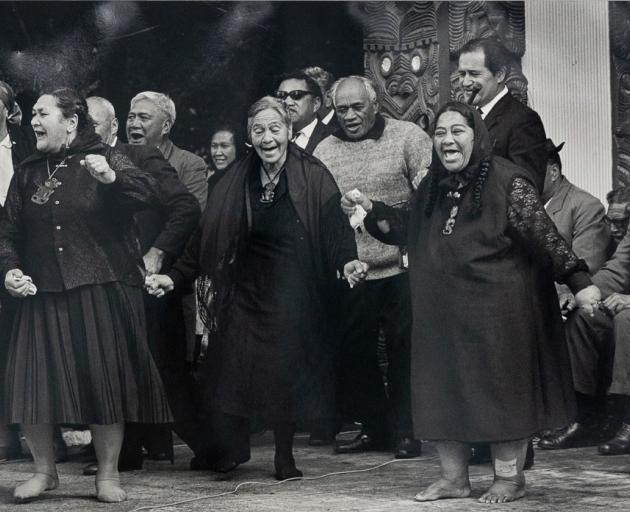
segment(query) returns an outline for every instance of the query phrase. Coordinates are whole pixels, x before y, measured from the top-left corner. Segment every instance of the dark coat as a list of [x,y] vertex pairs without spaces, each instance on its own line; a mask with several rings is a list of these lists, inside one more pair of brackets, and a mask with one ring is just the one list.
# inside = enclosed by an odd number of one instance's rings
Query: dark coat
[[333,381],[332,364],[326,344],[330,342],[330,310],[335,302],[330,293],[338,270],[357,257],[354,233],[340,207],[340,193],[331,175],[323,165],[293,144],[289,144],[287,159],[278,189],[287,188],[268,211],[261,207],[255,187],[261,163],[255,152],[240,160],[215,184],[198,230],[187,246],[183,256],[173,266],[169,275],[176,284],[193,279],[201,272],[211,277],[212,285],[218,292],[214,299],[220,306],[214,309],[218,328],[209,349],[208,366],[203,372],[206,377],[207,404],[225,413],[240,416],[259,416],[269,421],[294,421],[322,413]]
[[10,138],[13,146],[12,155],[14,169],[16,169],[20,163],[32,154],[36,148],[34,133],[31,126],[18,126],[9,123],[7,126]]
[[314,129],[304,150],[308,155],[312,154],[315,149],[320,142],[335,131],[335,128],[332,126],[323,124],[319,118],[315,128]]
[[[48,178],[47,155],[37,152],[24,161],[12,180],[0,225],[0,267],[3,277],[11,268],[21,268],[25,274],[30,275],[40,291],[59,292],[80,286],[120,281],[130,285],[140,286],[144,283],[139,268],[143,263],[132,215],[139,209],[159,206],[160,190],[151,173],[136,168],[124,154],[100,142],[100,138],[92,133],[84,141],[76,139],[66,153],[66,167],[59,168],[54,177],[63,183],[55,191],[47,202],[41,205],[34,203],[31,198],[41,183]],[[117,177],[114,183],[106,185],[93,178],[80,163],[86,154],[104,154]],[[51,172],[60,160],[51,156]]]
[[140,169],[151,173],[159,185],[161,196],[160,202],[162,206],[158,209],[148,209],[137,212],[134,216],[138,227],[140,244],[144,255],[152,246],[167,252],[164,269],[168,269],[172,263],[182,252],[188,239],[196,227],[201,213],[199,205],[196,199],[179,180],[176,170],[171,166],[158,149],[142,145],[130,145],[118,141],[114,147],[129,157],[132,162]]
[[493,144],[493,154],[507,159],[526,170],[540,193],[543,189],[546,170],[547,152],[545,148],[546,136],[543,124],[539,116],[535,111],[518,101],[508,93],[493,107],[484,120]]
[[[577,259],[547,216],[523,170],[500,158],[494,158],[482,191],[482,209],[478,216],[471,215],[472,185],[465,189],[452,233],[444,235],[443,230],[453,206],[442,189],[432,213],[427,216],[425,209],[430,193],[430,180],[423,180],[412,202],[408,228],[399,213],[386,240],[376,226],[375,220],[389,218],[397,212],[376,203],[365,224],[370,233],[390,243],[408,243],[413,314],[412,355],[412,405],[416,438],[470,442],[495,442],[526,438],[543,429],[561,427],[573,419],[575,411],[570,365],[553,278],[569,282],[575,292],[590,283],[583,262]],[[525,184],[515,204],[511,190],[516,179]]]

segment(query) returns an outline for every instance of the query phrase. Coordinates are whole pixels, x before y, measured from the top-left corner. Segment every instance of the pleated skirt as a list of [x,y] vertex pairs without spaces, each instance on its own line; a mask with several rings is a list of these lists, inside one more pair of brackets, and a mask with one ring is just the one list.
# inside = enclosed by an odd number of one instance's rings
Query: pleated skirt
[[109,424],[121,422],[164,423],[173,421],[159,374],[148,347],[145,316],[141,289],[116,282],[85,286],[59,293],[43,292],[19,301],[11,333],[5,376],[4,423],[40,424],[45,423]]

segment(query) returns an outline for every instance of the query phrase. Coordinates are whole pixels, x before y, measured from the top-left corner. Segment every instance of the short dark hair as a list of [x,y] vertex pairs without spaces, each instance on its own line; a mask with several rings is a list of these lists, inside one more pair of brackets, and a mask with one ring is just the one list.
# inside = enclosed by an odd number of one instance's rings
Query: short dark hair
[[625,186],[621,186],[615,188],[606,194],[606,199],[609,204],[614,202],[617,203],[630,203],[630,187]]
[[213,126],[211,130],[209,140],[210,144],[213,136],[217,133],[223,131],[230,133],[232,136],[235,147],[237,159],[243,149],[244,145],[244,139],[241,133],[241,131],[236,128],[236,126],[229,122],[219,122]]
[[460,55],[477,51],[482,50],[484,54],[484,65],[495,75],[504,68],[506,74],[510,67],[512,60],[510,53],[500,41],[494,38],[485,38],[481,39],[474,39],[466,43],[460,50]]
[[548,155],[547,160],[547,165],[557,165],[560,171],[562,171],[562,164],[561,159],[558,152],[553,152]]
[[275,83],[274,92],[275,93],[282,82],[289,79],[302,80],[307,84],[307,88],[312,95],[322,100],[322,92],[320,87],[316,81],[311,77],[305,73],[301,70],[296,70],[290,72],[284,73],[278,77]]
[[86,131],[94,131],[94,123],[88,112],[87,100],[75,90],[67,87],[62,87],[47,93],[55,98],[56,104],[61,111],[63,116],[67,119],[76,114],[78,119],[77,126],[77,133],[82,133]]

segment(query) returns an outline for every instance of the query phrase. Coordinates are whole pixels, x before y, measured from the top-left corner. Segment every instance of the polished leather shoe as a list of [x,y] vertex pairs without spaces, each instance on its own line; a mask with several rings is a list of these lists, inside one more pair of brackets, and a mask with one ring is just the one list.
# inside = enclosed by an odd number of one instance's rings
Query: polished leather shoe
[[348,442],[338,442],[334,449],[335,453],[341,454],[350,453],[359,453],[369,451],[386,451],[391,449],[391,444],[381,439],[374,438],[368,434],[360,433],[354,439]]
[[617,432],[614,437],[605,443],[599,445],[598,452],[603,455],[611,455],[630,454],[630,424],[623,423],[621,427]]
[[395,459],[408,459],[418,457],[422,454],[422,447],[421,442],[412,438],[407,437],[403,437],[396,440],[395,445]]
[[591,446],[597,445],[599,441],[597,439],[593,428],[585,426],[583,423],[574,422],[568,426],[552,433],[541,439],[538,443],[538,448],[549,450]]

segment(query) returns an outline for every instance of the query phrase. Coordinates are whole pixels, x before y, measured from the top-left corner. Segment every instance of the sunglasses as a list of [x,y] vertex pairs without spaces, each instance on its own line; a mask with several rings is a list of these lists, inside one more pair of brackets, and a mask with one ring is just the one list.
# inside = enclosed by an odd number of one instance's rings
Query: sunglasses
[[617,218],[613,219],[606,215],[605,217],[604,215],[604,221],[609,225],[613,225],[618,228],[625,228],[629,225],[630,221],[630,218]]
[[296,101],[302,99],[304,96],[313,94],[309,91],[303,90],[294,90],[290,91],[276,91],[276,97],[284,101],[288,97]]

